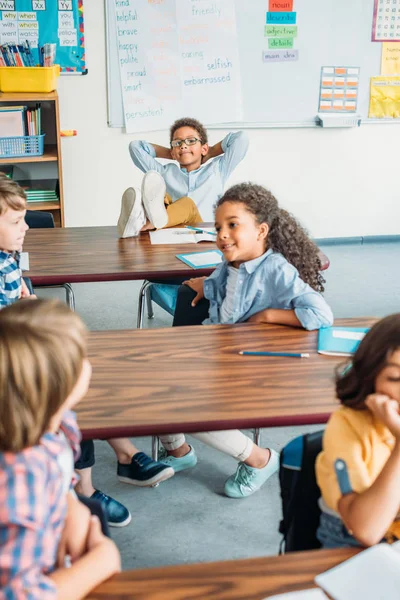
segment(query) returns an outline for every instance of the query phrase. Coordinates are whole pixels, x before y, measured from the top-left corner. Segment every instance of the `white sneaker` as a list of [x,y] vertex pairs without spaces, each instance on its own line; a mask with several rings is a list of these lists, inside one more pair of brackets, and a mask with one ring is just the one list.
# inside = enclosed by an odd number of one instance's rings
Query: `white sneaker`
[[162,176],[156,171],[150,171],[143,177],[142,188],[142,196],[144,209],[147,217],[153,226],[157,229],[164,228],[168,221],[168,217],[164,202],[166,190],[166,185]]
[[128,188],[124,193],[122,197],[120,216],[118,222],[118,232],[120,238],[124,238],[137,236],[146,222],[146,218],[141,198],[140,190],[136,188]]

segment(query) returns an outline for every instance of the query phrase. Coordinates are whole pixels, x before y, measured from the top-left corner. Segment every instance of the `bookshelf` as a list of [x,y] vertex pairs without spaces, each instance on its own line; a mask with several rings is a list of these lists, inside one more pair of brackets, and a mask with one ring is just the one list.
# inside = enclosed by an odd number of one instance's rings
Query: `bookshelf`
[[28,206],[29,210],[41,210],[53,213],[56,226],[64,227],[64,206],[61,147],[59,112],[59,100],[57,91],[48,93],[0,93],[0,105],[25,105],[34,108],[36,103],[41,102],[42,118],[42,132],[46,134],[44,144],[44,154],[40,156],[27,156],[12,158],[0,158],[0,172],[2,165],[14,165],[13,179],[17,180],[32,179],[42,179],[57,178],[59,182],[59,202],[29,202]]

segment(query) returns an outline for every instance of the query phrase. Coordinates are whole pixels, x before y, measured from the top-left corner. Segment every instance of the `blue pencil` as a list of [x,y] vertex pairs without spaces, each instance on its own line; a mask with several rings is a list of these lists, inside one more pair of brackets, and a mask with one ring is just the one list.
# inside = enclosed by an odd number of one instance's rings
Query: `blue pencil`
[[191,226],[186,226],[186,228],[197,232],[200,233],[205,233],[211,235],[217,235],[216,232],[211,232],[203,230],[203,229]]
[[240,351],[238,354],[248,356],[258,356],[281,357],[286,357],[305,358],[309,358],[311,354],[307,353],[300,353],[278,352],[255,351],[254,351]]

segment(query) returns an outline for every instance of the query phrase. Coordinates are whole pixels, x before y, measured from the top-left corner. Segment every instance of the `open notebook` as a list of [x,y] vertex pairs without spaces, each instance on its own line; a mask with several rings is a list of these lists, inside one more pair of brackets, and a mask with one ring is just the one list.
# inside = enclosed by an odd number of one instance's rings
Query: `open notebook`
[[361,341],[369,329],[368,328],[344,327],[329,327],[320,329],[318,335],[318,353],[327,355],[348,356],[352,355],[357,349]]
[[154,231],[150,231],[150,239],[152,245],[163,244],[185,244],[203,242],[215,242],[216,237],[214,233],[216,229],[212,228],[204,228],[201,230],[185,228],[168,228]]

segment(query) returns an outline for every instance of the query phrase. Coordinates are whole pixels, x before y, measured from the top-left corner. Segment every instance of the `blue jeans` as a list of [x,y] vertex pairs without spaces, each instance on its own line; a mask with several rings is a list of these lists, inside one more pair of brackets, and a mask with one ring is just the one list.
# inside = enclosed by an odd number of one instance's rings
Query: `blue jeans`
[[323,548],[329,549],[343,547],[361,547],[361,545],[347,530],[341,519],[340,519],[322,511],[321,513],[320,522],[317,532],[317,538],[321,543]]

